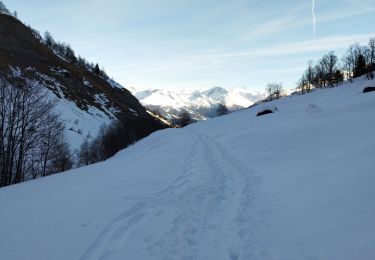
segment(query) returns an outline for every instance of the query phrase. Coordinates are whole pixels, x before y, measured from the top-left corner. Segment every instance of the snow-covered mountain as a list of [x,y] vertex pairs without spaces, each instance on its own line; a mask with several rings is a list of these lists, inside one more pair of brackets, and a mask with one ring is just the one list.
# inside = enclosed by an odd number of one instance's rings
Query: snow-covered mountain
[[207,90],[187,91],[173,91],[156,89],[154,90],[143,90],[139,91],[133,88],[131,91],[140,101],[145,106],[151,110],[157,110],[164,116],[169,119],[178,115],[181,111],[185,110],[192,114],[194,118],[199,120],[217,116],[216,110],[219,104],[225,105],[230,110],[236,110],[248,107],[258,101],[265,98],[265,94],[243,88],[235,88],[228,90],[221,87],[215,87]]
[[[362,94],[364,86],[375,86],[375,81],[361,80],[328,89],[320,89],[304,95],[296,95],[262,104],[225,116],[196,123],[182,129],[169,129],[156,132],[106,161],[53,176],[0,189],[0,259],[12,260],[39,259],[64,260],[68,259],[95,260],[133,259],[152,260],[170,259],[263,260],[305,259],[310,260],[352,259],[373,260],[375,253],[375,203],[375,159],[375,92]],[[273,114],[257,117],[257,112],[276,107]]]

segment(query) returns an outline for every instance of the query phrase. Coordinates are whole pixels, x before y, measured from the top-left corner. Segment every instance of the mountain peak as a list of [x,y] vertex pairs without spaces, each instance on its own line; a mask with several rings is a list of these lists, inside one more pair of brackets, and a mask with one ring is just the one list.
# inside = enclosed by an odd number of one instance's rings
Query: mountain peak
[[216,87],[213,87],[207,90],[202,92],[202,94],[209,96],[220,96],[224,95],[228,93],[228,89],[227,91],[225,88],[218,86],[214,86]]

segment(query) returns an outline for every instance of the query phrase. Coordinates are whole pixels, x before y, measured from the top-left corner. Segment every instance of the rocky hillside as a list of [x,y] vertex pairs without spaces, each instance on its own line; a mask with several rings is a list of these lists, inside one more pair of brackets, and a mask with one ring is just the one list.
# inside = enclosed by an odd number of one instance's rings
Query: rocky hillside
[[36,31],[29,27],[7,12],[0,12],[0,76],[13,85],[43,85],[51,95],[51,98],[57,98],[57,109],[61,114],[61,118],[65,124],[68,138],[73,148],[78,148],[83,139],[88,136],[95,136],[101,125],[107,123],[116,118],[121,118],[127,122],[129,128],[133,128],[139,137],[143,137],[154,131],[166,127],[163,123],[151,116],[146,110],[130,92],[112,80],[108,76],[82,64],[76,58],[70,60],[58,53],[45,42]]

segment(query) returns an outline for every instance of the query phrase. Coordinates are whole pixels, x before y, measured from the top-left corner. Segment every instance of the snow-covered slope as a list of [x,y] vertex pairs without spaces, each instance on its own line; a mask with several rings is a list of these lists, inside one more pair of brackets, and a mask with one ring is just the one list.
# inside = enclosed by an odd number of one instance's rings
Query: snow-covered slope
[[[375,253],[375,173],[375,115],[375,92],[362,94],[364,85],[375,85],[374,81],[358,81],[352,85],[348,83],[336,88],[319,90],[302,96],[293,96],[221,117],[194,124],[182,129],[167,129],[155,133],[104,162],[57,175],[0,189],[0,259],[13,260],[35,259],[76,260],[117,259],[205,259],[325,260],[373,260]],[[257,112],[270,106],[279,108],[274,114],[256,117]]]
[[215,87],[208,90],[186,91],[150,90],[137,91],[135,88],[130,91],[139,99],[142,104],[152,110],[157,110],[164,116],[168,118],[172,118],[184,110],[188,111],[197,119],[204,119],[215,116],[217,115],[216,110],[219,104],[226,105],[228,109],[235,110],[248,107],[258,101],[265,98],[265,95],[259,92],[241,88],[236,88],[228,90],[221,87]]

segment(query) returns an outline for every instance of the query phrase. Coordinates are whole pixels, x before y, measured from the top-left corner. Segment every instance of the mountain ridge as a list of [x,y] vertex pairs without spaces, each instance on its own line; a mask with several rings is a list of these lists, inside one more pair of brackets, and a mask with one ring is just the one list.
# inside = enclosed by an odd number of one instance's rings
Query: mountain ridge
[[259,101],[265,98],[265,94],[258,91],[251,90],[244,88],[232,88],[228,89],[217,86],[209,89],[188,91],[184,90],[176,91],[160,89],[156,89],[138,90],[132,87],[130,90],[139,100],[143,105],[152,110],[158,110],[164,117],[171,119],[178,116],[182,111],[188,111],[195,119],[200,120],[214,117],[217,115],[216,111],[219,105],[225,105],[229,110],[234,111],[240,109],[246,108]]

